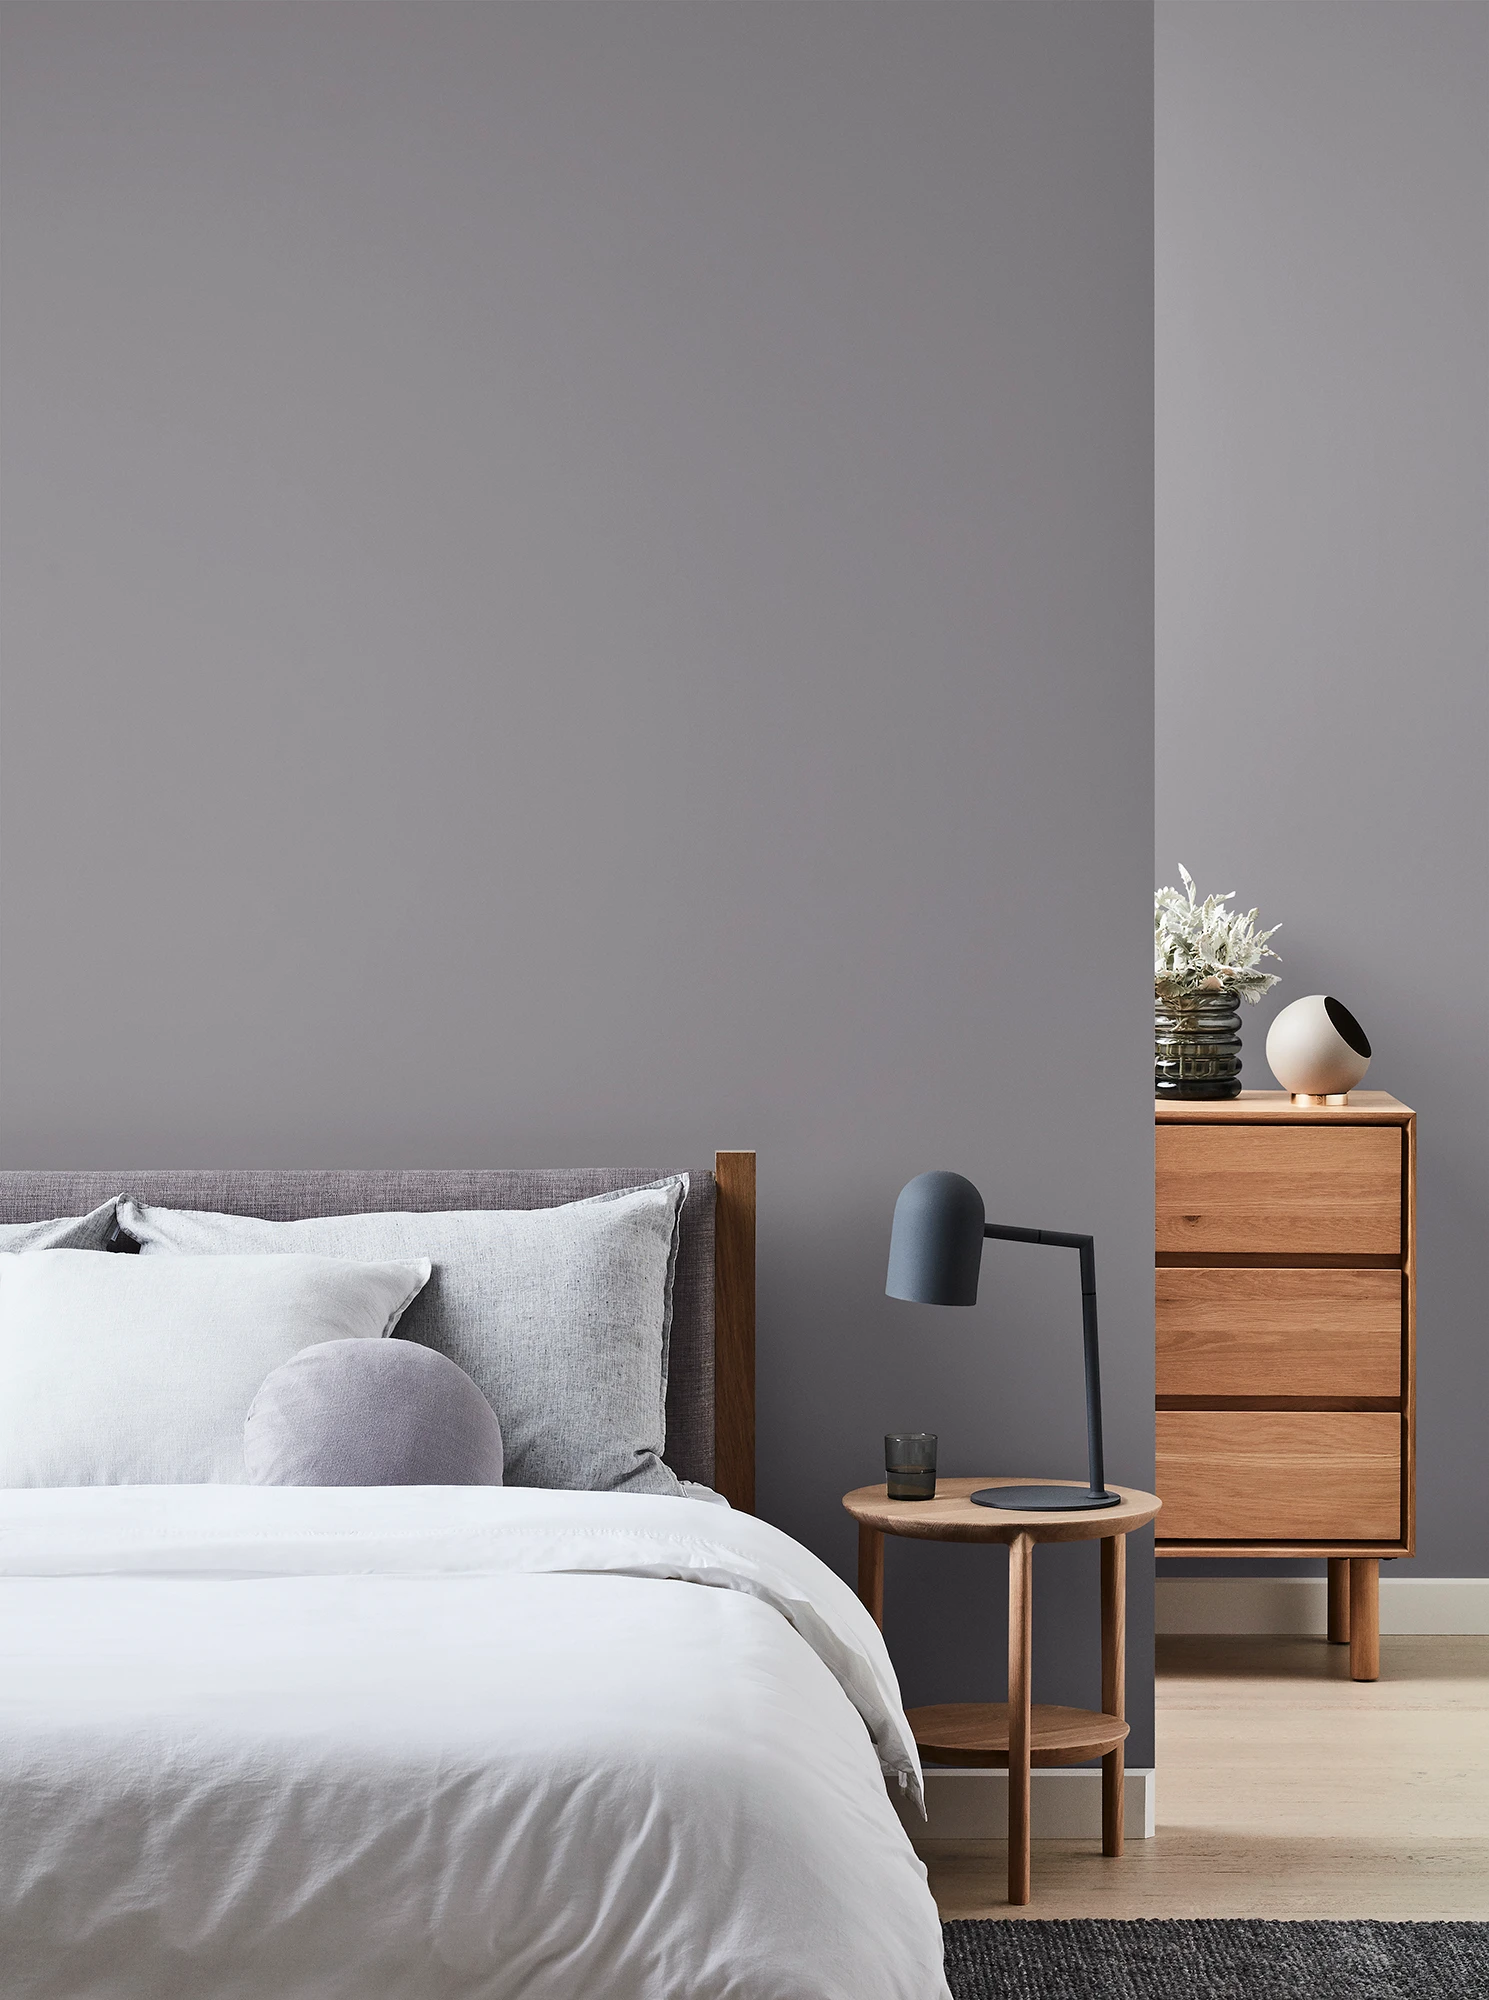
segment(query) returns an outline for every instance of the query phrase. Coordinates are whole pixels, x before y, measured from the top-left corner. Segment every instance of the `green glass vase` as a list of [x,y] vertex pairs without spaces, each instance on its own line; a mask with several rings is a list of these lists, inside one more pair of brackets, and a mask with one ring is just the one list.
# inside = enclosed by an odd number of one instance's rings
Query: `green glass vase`
[[1241,1092],[1240,996],[1233,988],[1193,993],[1175,998],[1155,997],[1155,1096],[1160,1099],[1211,1100],[1235,1098]]

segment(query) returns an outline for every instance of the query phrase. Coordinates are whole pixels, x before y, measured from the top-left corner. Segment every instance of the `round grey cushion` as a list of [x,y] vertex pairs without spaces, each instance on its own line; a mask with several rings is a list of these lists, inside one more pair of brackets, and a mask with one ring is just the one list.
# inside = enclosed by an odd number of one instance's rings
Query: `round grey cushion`
[[405,1340],[390,1339],[341,1339],[307,1347],[270,1373],[258,1391],[244,1424],[244,1454],[251,1483],[297,1486],[501,1485],[504,1447],[497,1418],[477,1385],[457,1364],[437,1352]]

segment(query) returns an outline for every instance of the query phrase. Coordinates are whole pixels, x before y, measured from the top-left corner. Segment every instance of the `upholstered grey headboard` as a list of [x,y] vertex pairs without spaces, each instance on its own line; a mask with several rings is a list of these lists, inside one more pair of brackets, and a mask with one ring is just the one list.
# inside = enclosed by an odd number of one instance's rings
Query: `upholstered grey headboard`
[[[546,1207],[659,1179],[657,1170],[546,1170],[0,1171],[0,1222],[21,1222],[85,1213],[118,1193],[145,1203],[286,1220],[345,1213]],[[682,1214],[674,1293],[667,1406],[667,1461],[680,1477],[718,1486],[735,1504],[753,1508],[753,1353],[754,1155],[734,1153],[717,1158],[727,1190],[740,1186],[743,1162],[748,1162],[748,1217],[736,1192],[725,1202],[730,1235],[722,1265],[734,1276],[716,1300],[716,1228],[719,1186],[714,1169],[690,1170],[690,1190]],[[723,1370],[729,1408],[719,1407],[715,1321],[726,1321],[730,1348]],[[748,1409],[744,1408],[741,1345],[745,1304],[748,1308]]]

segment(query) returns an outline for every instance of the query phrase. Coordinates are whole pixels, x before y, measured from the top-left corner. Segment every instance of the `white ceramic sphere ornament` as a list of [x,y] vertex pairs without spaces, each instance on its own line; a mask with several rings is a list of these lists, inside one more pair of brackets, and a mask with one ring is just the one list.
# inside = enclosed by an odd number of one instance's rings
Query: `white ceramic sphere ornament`
[[1294,1001],[1280,1011],[1271,1023],[1266,1040],[1266,1057],[1273,1074],[1295,1101],[1341,1103],[1365,1075],[1371,1056],[1370,1044],[1356,1019],[1342,1003],[1331,996],[1311,995]]

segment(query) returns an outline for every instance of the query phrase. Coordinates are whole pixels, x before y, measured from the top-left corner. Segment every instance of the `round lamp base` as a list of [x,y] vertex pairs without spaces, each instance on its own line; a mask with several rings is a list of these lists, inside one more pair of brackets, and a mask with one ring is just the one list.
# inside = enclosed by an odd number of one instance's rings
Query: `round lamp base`
[[1121,1495],[1106,1491],[1095,1493],[1089,1489],[1067,1486],[1028,1484],[985,1488],[974,1492],[970,1497],[972,1504],[1018,1512],[1070,1511],[1111,1507],[1121,1505]]

